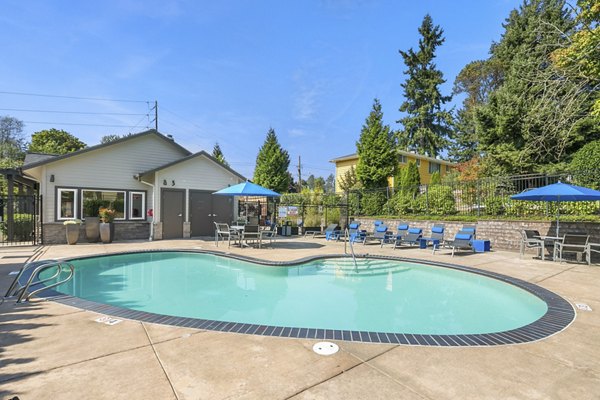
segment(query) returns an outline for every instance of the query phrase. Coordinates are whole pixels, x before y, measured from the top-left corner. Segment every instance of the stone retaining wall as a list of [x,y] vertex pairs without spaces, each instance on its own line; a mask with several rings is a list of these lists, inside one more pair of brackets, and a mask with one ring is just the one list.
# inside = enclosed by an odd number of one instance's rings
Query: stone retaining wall
[[[115,237],[113,241],[126,240],[133,240],[148,239],[150,234],[150,222],[141,221],[139,222],[115,222]],[[66,238],[65,227],[62,223],[45,223],[43,226],[43,244],[67,244]],[[81,224],[80,227],[79,243],[86,243],[85,224]]]
[[[490,239],[492,247],[500,249],[515,250],[519,250],[521,238],[521,231],[525,229],[538,230],[542,235],[549,236],[555,236],[556,232],[556,222],[522,221],[490,220],[484,220],[474,223],[450,221],[414,221],[398,219],[390,219],[384,221],[390,229],[396,231],[398,225],[402,222],[407,223],[412,227],[421,227],[427,236],[431,231],[431,227],[435,224],[445,224],[445,238],[453,238],[463,225],[477,225],[476,237],[479,239]],[[600,223],[580,222],[560,222],[560,234],[571,232],[578,232],[590,234],[590,242],[596,243],[600,243]],[[361,222],[361,228],[372,231],[375,219],[371,218],[355,218],[356,221]]]

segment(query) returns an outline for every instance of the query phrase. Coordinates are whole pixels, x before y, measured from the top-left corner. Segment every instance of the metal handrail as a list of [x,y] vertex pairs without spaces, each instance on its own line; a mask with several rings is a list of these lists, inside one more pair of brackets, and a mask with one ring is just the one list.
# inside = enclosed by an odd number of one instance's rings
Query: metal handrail
[[[74,273],[74,267],[71,263],[66,263],[70,270],[69,275],[64,279],[48,286],[43,287],[35,290],[28,294],[25,299],[27,302],[33,296],[38,293],[44,290],[53,288],[58,286],[69,281],[73,277]],[[25,289],[17,301],[18,304],[24,295],[25,295]],[[62,265],[58,264],[59,269],[62,273]],[[36,282],[33,284],[39,284],[48,280]]]
[[17,276],[13,281],[6,293],[4,297],[10,297],[15,296],[22,287],[18,289],[13,294],[13,291],[18,284],[21,277],[23,276],[24,272],[34,267],[37,267],[41,265],[47,265],[56,264],[57,260],[52,259],[50,260],[46,260],[41,262],[39,261],[31,262],[27,263],[22,267]]
[[355,267],[356,270],[358,270],[358,267],[355,254],[354,251],[353,244],[349,237],[349,231],[347,227],[345,229],[345,244],[344,248],[345,254],[347,254],[346,245],[348,242],[350,245],[351,253]]
[[[24,266],[9,288],[5,297],[18,297],[16,302],[19,303],[24,299],[27,301],[34,295],[44,290],[58,286],[69,281],[74,276],[74,266],[70,263],[53,260],[51,261],[40,265],[37,263],[29,263]],[[70,269],[69,274],[67,277],[52,284],[35,290],[29,293],[28,292],[29,288],[34,285],[38,285],[52,280],[60,276],[63,271],[63,265],[67,265]],[[56,266],[57,270],[51,277],[40,280],[34,282],[34,280],[44,269]],[[35,266],[35,268],[27,280],[26,284],[21,287],[19,281],[25,272]],[[19,284],[20,288],[15,289]]]

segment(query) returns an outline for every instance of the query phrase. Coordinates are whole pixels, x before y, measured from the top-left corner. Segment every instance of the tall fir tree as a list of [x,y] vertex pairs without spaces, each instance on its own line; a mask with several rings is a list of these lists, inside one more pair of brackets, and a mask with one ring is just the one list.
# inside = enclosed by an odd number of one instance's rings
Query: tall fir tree
[[372,109],[362,128],[359,140],[356,144],[359,158],[356,169],[356,176],[364,188],[369,189],[387,187],[387,178],[393,175],[397,164],[397,155],[396,142],[393,133],[388,125],[384,125],[383,120],[383,114],[379,100],[375,99]]
[[407,51],[399,51],[403,58],[407,69],[404,73],[408,75],[406,82],[401,85],[404,90],[405,100],[399,110],[407,115],[396,122],[403,124],[403,129],[398,132],[398,142],[401,147],[434,157],[447,147],[451,136],[452,114],[443,108],[444,104],[451,100],[451,96],[442,96],[439,87],[445,82],[443,75],[434,62],[436,49],[444,42],[443,31],[439,26],[434,26],[431,16],[427,14],[418,30],[421,35],[416,53],[412,48]]
[[214,144],[214,147],[212,152],[212,156],[218,161],[222,164],[228,167],[229,167],[229,163],[226,161],[223,153],[218,142]]
[[256,183],[272,190],[282,193],[288,192],[292,181],[290,173],[288,171],[290,161],[288,152],[282,148],[277,139],[274,129],[270,128],[267,134],[264,144],[259,150],[257,157],[253,180]]

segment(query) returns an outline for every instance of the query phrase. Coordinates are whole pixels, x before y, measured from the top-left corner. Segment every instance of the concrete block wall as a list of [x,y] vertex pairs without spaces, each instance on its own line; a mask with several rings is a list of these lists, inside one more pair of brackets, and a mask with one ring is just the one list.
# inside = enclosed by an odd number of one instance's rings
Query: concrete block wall
[[[412,227],[422,228],[426,235],[431,232],[431,227],[435,224],[445,224],[445,237],[450,239],[453,238],[463,225],[477,225],[477,231],[476,235],[478,239],[489,239],[493,248],[519,251],[521,236],[521,231],[525,229],[538,230],[541,235],[550,236],[555,236],[556,232],[556,222],[489,220],[483,220],[475,223],[450,221],[413,221],[406,219],[389,219],[384,221],[390,229],[395,231],[400,223],[407,223]],[[600,243],[600,223],[580,222],[560,222],[560,233],[561,237],[564,233],[575,232],[586,233],[590,235],[590,242],[596,243]],[[361,229],[373,230],[375,218],[355,218],[355,220],[361,223]]]
[[[115,222],[115,239],[112,241],[127,240],[133,240],[148,239],[150,234],[150,222],[140,221],[142,222]],[[43,224],[43,244],[66,244],[66,229],[62,222],[60,223],[47,223]],[[85,225],[83,222],[80,227],[79,243],[86,243],[87,241],[85,233]]]

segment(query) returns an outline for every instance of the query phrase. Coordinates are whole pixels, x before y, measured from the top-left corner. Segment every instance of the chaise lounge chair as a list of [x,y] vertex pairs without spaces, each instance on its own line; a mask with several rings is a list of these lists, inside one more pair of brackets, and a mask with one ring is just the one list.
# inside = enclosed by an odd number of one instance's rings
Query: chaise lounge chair
[[413,245],[417,245],[422,237],[422,228],[409,228],[407,235],[400,239],[396,238],[394,242],[394,249],[404,244]]
[[520,257],[523,257],[526,249],[535,248],[538,252],[538,256],[544,261],[544,256],[545,242],[541,237],[539,231],[535,230],[524,230],[520,233],[522,234],[522,239],[520,245]]
[[[443,246],[452,249],[452,257],[453,257],[456,249],[468,249],[474,252],[474,249],[472,245],[473,235],[472,233],[460,230],[455,236],[454,240],[447,240],[443,242],[444,243],[439,246]],[[438,246],[434,244],[432,254],[434,254]]]

